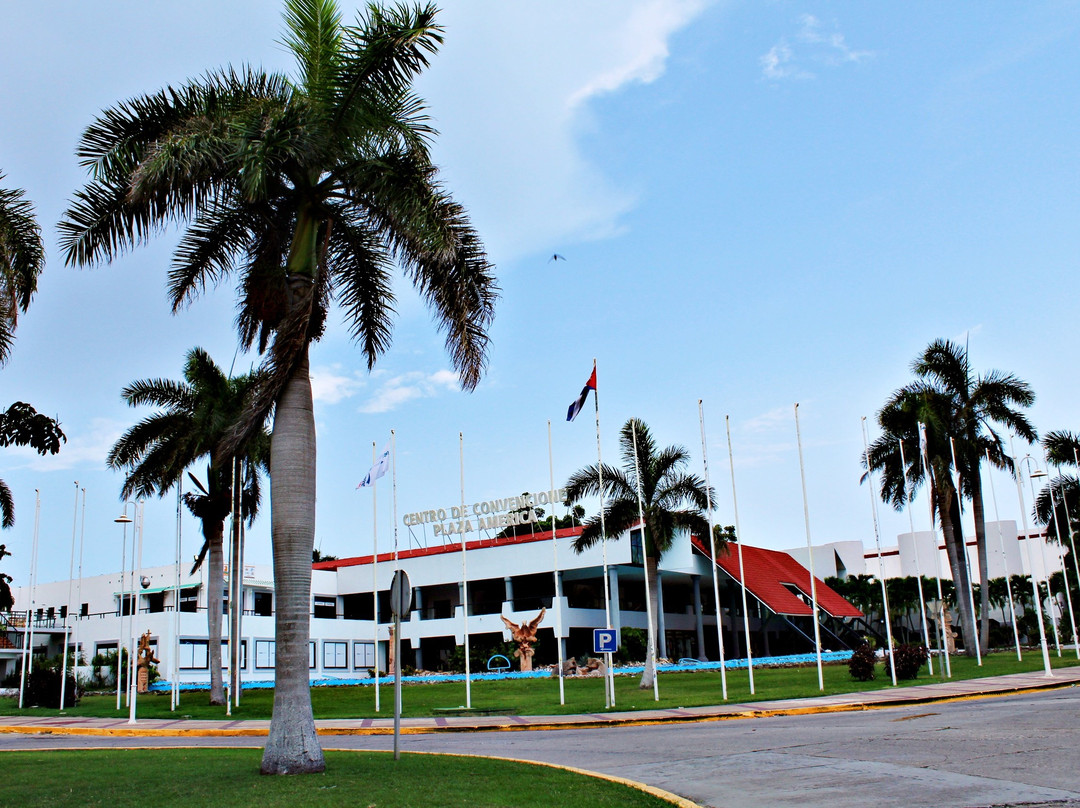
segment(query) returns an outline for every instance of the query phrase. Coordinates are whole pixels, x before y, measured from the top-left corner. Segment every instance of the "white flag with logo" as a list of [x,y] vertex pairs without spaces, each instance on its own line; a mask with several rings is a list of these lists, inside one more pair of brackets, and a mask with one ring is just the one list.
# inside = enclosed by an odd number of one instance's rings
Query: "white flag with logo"
[[373,466],[369,470],[366,476],[359,484],[356,488],[361,488],[369,486],[387,473],[390,463],[390,444],[388,443]]

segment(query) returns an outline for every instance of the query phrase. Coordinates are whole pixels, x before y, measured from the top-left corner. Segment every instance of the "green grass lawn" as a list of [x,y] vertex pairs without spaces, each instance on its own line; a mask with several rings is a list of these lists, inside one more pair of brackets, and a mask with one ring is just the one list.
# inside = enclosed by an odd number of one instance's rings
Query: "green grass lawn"
[[[604,712],[603,679],[565,679],[566,706],[559,705],[557,678],[516,680],[472,681],[472,705],[473,709],[508,711],[522,715],[550,715]],[[720,673],[715,671],[664,673],[659,678],[660,702],[653,701],[652,690],[643,691],[638,688],[639,676],[616,676],[616,711],[722,704]],[[728,701],[739,702],[807,697],[819,694],[815,665],[795,668],[755,668],[755,696],[749,695],[747,670],[728,671]],[[314,687],[311,692],[315,718],[393,717],[393,691],[389,679],[381,688],[381,712],[375,713],[373,686]],[[465,705],[465,682],[403,685],[403,716],[430,716],[443,709]],[[171,713],[169,694],[148,694],[137,697],[138,716],[146,718],[174,718],[225,719],[225,707],[209,707],[205,690],[182,692],[179,711]],[[1025,653],[1022,663],[1010,652],[993,653],[984,658],[981,669],[971,658],[955,657],[951,660],[954,680],[1042,670],[1041,656],[1037,650]],[[846,664],[825,665],[825,694],[892,688],[888,672],[879,662],[876,679],[865,683],[851,680]],[[240,705],[232,710],[232,719],[270,718],[274,691],[267,689],[244,690]],[[127,709],[115,710],[115,695],[86,695],[78,706],[64,711],[69,715],[104,717],[127,716]],[[916,680],[900,683],[901,687],[943,680],[937,664],[932,678],[924,668]],[[19,714],[16,700],[0,698],[0,714]],[[1079,664],[1074,655],[1059,658],[1051,651],[1051,660],[1055,668]],[[57,715],[56,709],[30,707],[21,714]]]
[[261,808],[344,805],[372,808],[405,808],[412,806],[487,808],[528,805],[532,808],[564,808],[571,805],[640,808],[659,808],[670,803],[627,786],[550,767],[481,758],[404,753],[398,762],[389,753],[326,751],[327,771],[318,775],[265,777],[259,774],[260,749],[134,749],[31,752],[11,751],[4,753],[4,803],[13,807],[71,805],[119,807],[130,806],[234,806],[257,805]]

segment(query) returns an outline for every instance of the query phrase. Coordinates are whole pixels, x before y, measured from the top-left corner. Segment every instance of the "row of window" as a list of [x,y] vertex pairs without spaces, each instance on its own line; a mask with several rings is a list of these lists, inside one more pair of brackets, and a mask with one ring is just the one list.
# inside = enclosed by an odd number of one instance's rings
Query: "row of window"
[[[209,670],[208,650],[208,641],[204,639],[181,639],[179,645],[179,669],[184,670]],[[349,670],[348,641],[322,641],[322,670]],[[274,640],[255,639],[254,670],[271,670],[276,666],[276,644]],[[358,671],[376,667],[374,642],[352,641],[352,669]],[[318,670],[318,641],[309,641],[309,669]],[[248,670],[248,640],[241,640],[241,670]],[[96,653],[116,652],[116,643],[101,643],[96,646]],[[222,640],[222,668],[228,668],[227,641]],[[152,650],[156,655],[156,643],[152,643]]]

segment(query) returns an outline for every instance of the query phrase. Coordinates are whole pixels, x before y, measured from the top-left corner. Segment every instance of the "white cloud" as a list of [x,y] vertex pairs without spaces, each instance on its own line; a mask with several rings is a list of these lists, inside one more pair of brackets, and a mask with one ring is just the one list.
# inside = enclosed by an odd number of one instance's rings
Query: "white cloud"
[[341,374],[341,365],[336,365],[311,368],[311,381],[312,393],[314,402],[332,405],[352,396],[365,385],[365,380],[361,373],[355,371],[350,374]]
[[599,95],[625,91],[629,85],[656,81],[665,71],[671,36],[692,21],[706,6],[709,0],[629,0],[615,4],[601,0],[582,0],[524,7],[516,3],[480,4],[450,4],[439,13],[447,35],[433,68],[420,79],[420,94],[428,99],[440,134],[434,153],[455,196],[467,206],[493,257],[499,262],[534,251],[549,253],[569,242],[605,238],[621,232],[621,217],[637,203],[633,191],[600,172],[585,156],[579,144],[580,133],[589,125],[589,103]]
[[806,61],[833,67],[848,63],[858,63],[873,57],[875,52],[867,50],[856,50],[848,45],[844,35],[836,30],[829,32],[823,31],[821,22],[814,15],[804,14],[799,18],[800,28],[794,37],[797,49],[784,37],[759,59],[762,66],[763,76],[767,79],[775,81],[792,78],[797,79],[812,79],[816,75],[803,66]]
[[61,427],[66,432],[67,442],[62,444],[59,454],[40,456],[30,447],[12,447],[4,450],[5,464],[35,471],[47,472],[83,468],[99,471],[106,467],[106,459],[112,447],[122,434],[131,425],[110,419],[98,418],[91,421],[89,433],[73,434],[62,422]]
[[445,369],[429,374],[418,372],[411,372],[392,377],[384,381],[372,397],[360,408],[360,412],[368,414],[389,412],[412,400],[433,397],[450,390],[455,390],[458,385],[458,376],[455,372]]

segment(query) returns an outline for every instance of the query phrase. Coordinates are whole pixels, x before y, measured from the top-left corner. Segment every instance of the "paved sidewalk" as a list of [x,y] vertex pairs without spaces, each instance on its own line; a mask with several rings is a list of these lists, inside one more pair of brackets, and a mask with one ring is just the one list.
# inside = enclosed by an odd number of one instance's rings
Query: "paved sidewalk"
[[[924,684],[908,687],[805,698],[681,708],[549,716],[444,716],[400,719],[402,734],[504,730],[582,728],[738,719],[864,710],[1030,692],[1080,685],[1080,667],[1056,669],[1050,679],[1040,672]],[[270,720],[244,720],[142,719],[131,725],[126,718],[90,718],[59,716],[0,716],[0,733],[21,733],[120,736],[256,737],[267,736]],[[384,735],[393,733],[393,716],[376,718],[316,720],[319,735]]]

